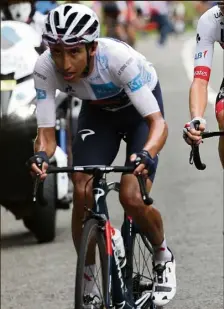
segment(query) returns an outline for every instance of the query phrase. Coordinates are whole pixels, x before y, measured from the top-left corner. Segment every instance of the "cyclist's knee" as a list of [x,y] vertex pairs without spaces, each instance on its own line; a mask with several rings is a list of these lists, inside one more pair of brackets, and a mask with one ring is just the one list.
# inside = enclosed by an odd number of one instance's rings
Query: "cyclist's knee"
[[139,190],[139,186],[137,180],[138,179],[132,178],[136,176],[130,175],[126,175],[122,177],[120,188],[120,192],[119,196],[120,202],[126,212],[131,215],[143,202],[142,203],[142,198],[141,194]]
[[124,209],[126,213],[127,213],[130,215],[134,212],[135,212],[138,207],[142,204],[142,198],[140,192],[137,190],[134,191],[136,192],[130,192],[129,190],[125,190],[125,189],[120,191],[120,195],[119,196],[120,202]]

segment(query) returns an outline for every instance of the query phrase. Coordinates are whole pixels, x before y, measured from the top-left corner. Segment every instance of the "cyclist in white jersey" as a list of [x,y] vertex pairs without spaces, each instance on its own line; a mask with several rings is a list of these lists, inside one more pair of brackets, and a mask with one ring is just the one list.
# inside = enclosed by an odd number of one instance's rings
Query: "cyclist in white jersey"
[[[200,133],[205,130],[206,121],[203,117],[207,106],[207,89],[211,70],[214,48],[214,43],[218,42],[223,49],[224,47],[224,1],[219,1],[218,4],[207,11],[200,17],[197,28],[197,34],[196,38],[197,44],[195,56],[194,73],[194,78],[190,90],[190,107],[191,121],[185,125],[184,132],[184,138],[189,145],[193,142],[200,143],[202,139],[201,138]],[[216,116],[220,130],[224,130],[224,80],[222,76],[222,80],[219,92],[216,99]],[[219,142],[219,154],[222,165],[224,169],[224,137],[220,137]],[[199,119],[200,123],[199,131],[194,129],[194,121]]]
[[[46,169],[50,158],[54,153],[56,145],[55,136],[55,93],[56,89],[66,92],[83,100],[78,123],[78,132],[73,145],[73,165],[110,165],[116,157],[123,136],[127,144],[127,150],[126,165],[135,164],[134,175],[128,174],[122,175],[121,182],[120,201],[127,213],[132,217],[148,237],[155,251],[153,262],[154,276],[154,286],[153,299],[155,304],[161,306],[167,304],[174,296],[176,292],[175,260],[171,250],[167,248],[161,215],[152,205],[145,207],[141,197],[136,174],[141,173],[146,176],[148,191],[151,188],[158,161],[158,153],[164,146],[167,136],[167,125],[164,119],[162,97],[157,74],[151,63],[142,55],[123,42],[107,38],[99,38],[99,21],[97,16],[88,6],[77,4],[62,4],[47,15],[46,30],[43,35],[50,48],[38,58],[35,68],[35,85],[37,93],[37,114],[38,132],[34,147],[35,153],[29,161],[33,172],[40,173],[43,180],[46,176]],[[74,202],[72,222],[72,231],[74,243],[77,250],[79,246],[84,212],[84,202],[87,198],[87,205],[91,206],[93,202],[91,194],[91,182],[87,187],[87,196],[85,196],[85,187],[91,176],[76,172],[73,176],[74,192]],[[93,254],[88,254],[86,269],[90,268],[95,272],[95,258]],[[37,168],[36,162],[37,158],[42,158],[45,162],[41,171]],[[135,163],[137,156],[140,161],[139,166]],[[88,275],[87,285],[91,279]],[[97,288],[93,291],[97,295]]]

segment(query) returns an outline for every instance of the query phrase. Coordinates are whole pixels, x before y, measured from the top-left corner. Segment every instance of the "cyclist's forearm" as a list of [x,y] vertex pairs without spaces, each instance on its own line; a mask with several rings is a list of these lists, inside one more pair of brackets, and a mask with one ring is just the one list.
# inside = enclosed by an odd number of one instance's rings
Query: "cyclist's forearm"
[[192,119],[195,117],[201,117],[203,118],[206,108],[207,104],[207,86],[205,83],[201,83],[193,82],[190,89],[190,95],[189,106],[191,118]]
[[150,130],[149,134],[148,139],[143,149],[148,151],[152,158],[153,158],[158,154],[165,144],[168,134],[168,127],[164,119],[161,117],[160,119],[153,121],[150,122]]
[[34,151],[36,152],[40,151],[44,151],[47,153],[48,157],[52,157],[54,154],[57,146],[55,137],[55,133],[54,130],[46,130],[45,133],[42,129],[38,129],[38,133],[34,143]]

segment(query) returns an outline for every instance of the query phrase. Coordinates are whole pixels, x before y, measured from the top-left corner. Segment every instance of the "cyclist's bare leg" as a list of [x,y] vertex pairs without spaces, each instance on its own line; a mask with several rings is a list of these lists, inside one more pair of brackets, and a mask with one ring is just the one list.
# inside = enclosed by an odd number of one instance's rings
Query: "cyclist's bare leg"
[[[160,212],[155,208],[152,205],[146,206],[142,200],[142,197],[139,188],[139,184],[136,176],[130,174],[122,175],[121,184],[120,197],[120,201],[127,214],[133,217],[134,220],[141,230],[147,237],[155,250],[155,254],[154,258],[157,260],[164,260],[162,259],[170,260],[171,254],[166,245],[166,241],[164,237],[163,221]],[[152,182],[147,178],[147,188],[149,193],[152,186]]]
[[[73,200],[72,223],[72,235],[74,244],[77,252],[78,252],[80,244],[81,239],[82,227],[82,222],[85,213],[84,206],[86,202],[87,208],[92,208],[93,204],[92,185],[92,180],[88,181],[92,176],[82,173],[76,173],[72,175],[72,179],[74,187]],[[94,255],[95,247],[95,242],[90,244],[88,252],[87,251],[86,265],[95,265],[95,253]],[[89,185],[86,186],[87,181]]]
[[[218,150],[219,148],[219,153],[220,159],[224,170],[224,136],[221,136],[219,139],[219,145]],[[220,130],[224,130],[224,107],[223,110],[216,114],[216,117],[218,122],[219,128]],[[224,99],[223,101],[223,106],[224,104]]]
[[[122,175],[120,195],[120,200],[125,210],[134,220],[150,241],[154,250],[153,259],[153,273],[154,281],[152,297],[154,305],[162,306],[168,303],[175,296],[176,290],[175,260],[173,255],[167,246],[164,234],[162,218],[158,210],[151,205],[147,207],[143,202],[139,188],[139,184],[136,176],[130,174]],[[148,185],[147,189],[150,190],[152,186],[152,182],[148,179]]]
[[[164,235],[162,218],[158,210],[151,205],[146,207],[142,199],[137,178],[133,175],[123,175],[121,180],[120,201],[128,215],[132,216],[137,224],[140,226],[141,230],[145,233],[150,234],[150,242],[154,245],[158,245],[162,243]],[[148,178],[147,182],[147,186],[148,192],[151,191],[152,183]]]

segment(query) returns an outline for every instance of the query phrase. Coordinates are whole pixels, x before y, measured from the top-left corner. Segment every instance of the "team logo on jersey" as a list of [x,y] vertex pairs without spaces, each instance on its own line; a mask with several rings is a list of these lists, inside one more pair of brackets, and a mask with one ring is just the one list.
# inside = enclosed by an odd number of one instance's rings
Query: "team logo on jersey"
[[196,66],[194,70],[194,78],[197,78],[202,79],[208,81],[210,76],[210,72],[211,72],[210,68],[203,66]]
[[98,84],[90,84],[91,87],[97,99],[105,98],[110,97],[119,93],[121,89],[122,88],[117,87],[113,82],[108,82],[110,83]]
[[201,58],[205,58],[208,51],[209,50],[205,50],[205,51],[197,53],[196,55],[195,53],[195,58],[193,59],[197,60]]
[[122,66],[119,70],[117,74],[120,76],[123,72],[128,66],[130,64],[135,60],[131,57],[125,62],[124,66],[123,64]]
[[46,80],[46,76],[45,76],[41,74],[36,71],[34,71],[34,75],[43,80]]
[[37,89],[36,87],[36,96],[38,100],[46,99],[47,96],[46,91],[47,90]]
[[196,41],[197,43],[201,40],[200,36],[197,32]]
[[89,135],[92,135],[96,133],[92,130],[90,129],[83,129],[79,131],[78,132],[78,133],[82,133],[81,136],[81,137],[84,142],[85,138]]
[[100,65],[100,68],[98,69],[103,70],[107,70],[109,66],[108,63],[108,57],[105,55],[98,55],[97,54],[96,59]]
[[132,92],[134,92],[141,88],[144,84],[144,82],[141,76],[141,74],[138,74],[134,79],[127,84],[131,91]]
[[100,79],[100,77],[101,77],[99,73],[97,75],[91,76],[88,78],[90,81],[94,81]]

